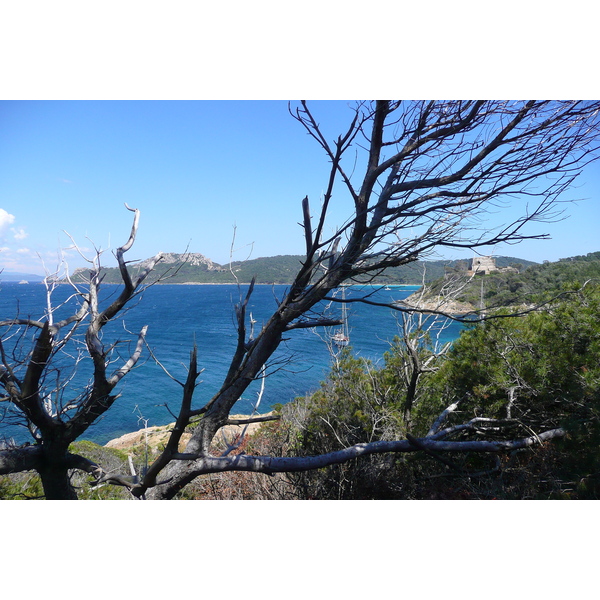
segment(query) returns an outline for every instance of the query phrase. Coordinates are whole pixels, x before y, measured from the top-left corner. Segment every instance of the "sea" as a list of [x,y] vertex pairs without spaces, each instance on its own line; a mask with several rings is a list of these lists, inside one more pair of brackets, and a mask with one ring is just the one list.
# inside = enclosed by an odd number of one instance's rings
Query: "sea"
[[[127,311],[105,328],[103,340],[105,346],[116,342],[115,350],[120,359],[110,368],[115,371],[129,357],[142,327],[147,324],[147,344],[139,363],[115,388],[120,395],[111,408],[86,431],[82,438],[100,444],[145,426],[159,426],[173,422],[178,410],[192,347],[197,344],[199,367],[202,371],[192,404],[196,408],[203,406],[218,390],[228,369],[237,341],[235,306],[246,293],[248,286],[224,285],[161,285],[150,286],[132,302]],[[290,331],[268,365],[263,386],[261,381],[254,381],[232,410],[233,414],[267,413],[277,404],[283,404],[316,390],[325,378],[339,349],[330,343],[335,329],[315,328]],[[351,353],[382,365],[384,354],[401,329],[400,314],[392,309],[355,302],[348,305],[347,316]],[[48,306],[46,285],[36,283],[1,282],[0,287],[0,321],[16,317],[42,319]],[[73,366],[79,347],[73,345],[56,360],[60,372],[51,373],[52,381],[57,376],[70,379],[61,401],[65,403],[77,395],[91,376],[90,360],[82,360],[74,373]],[[257,334],[287,290],[285,285],[256,285],[247,309]],[[368,294],[371,301],[385,303],[401,300],[418,290],[419,286],[347,286],[343,292],[347,300]],[[18,443],[32,440],[27,429],[16,424],[6,402],[0,404],[0,439],[12,439]],[[72,287],[60,284],[53,292],[54,319],[58,320],[73,312]],[[9,357],[14,346],[31,347],[36,331],[21,337],[22,330],[13,327],[9,332],[4,327],[2,333],[5,352]],[[439,344],[457,339],[463,326],[459,323],[439,320],[434,327]],[[121,291],[118,285],[104,285],[101,300],[105,306]],[[328,317],[341,318],[341,305],[336,302],[324,303],[320,307]]]

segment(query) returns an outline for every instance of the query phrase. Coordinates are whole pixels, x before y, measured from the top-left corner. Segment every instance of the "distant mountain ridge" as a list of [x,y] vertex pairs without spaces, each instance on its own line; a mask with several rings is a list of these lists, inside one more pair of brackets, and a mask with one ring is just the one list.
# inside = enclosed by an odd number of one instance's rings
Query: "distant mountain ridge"
[[18,272],[12,272],[2,271],[0,274],[0,282],[15,282],[21,281],[36,282],[40,282],[45,278],[42,276],[33,274]]
[[[159,279],[165,284],[214,284],[237,283],[247,284],[255,277],[258,284],[291,284],[305,257],[301,255],[282,255],[238,261],[223,266],[198,253],[179,254],[175,253],[165,253],[148,278],[148,282],[153,282]],[[437,260],[433,261],[419,261],[400,267],[389,268],[385,272],[374,277],[365,275],[359,282],[381,284],[397,284],[420,285],[424,279],[426,283],[442,277],[448,269],[458,268],[467,261],[453,260]],[[538,263],[512,257],[495,257],[498,267],[516,266],[521,269]],[[118,267],[102,269],[105,283],[120,283],[121,279]],[[152,259],[148,258],[139,262],[130,264],[128,268],[133,276],[148,267]],[[73,278],[84,281],[87,276],[87,269],[77,269],[73,274]]]

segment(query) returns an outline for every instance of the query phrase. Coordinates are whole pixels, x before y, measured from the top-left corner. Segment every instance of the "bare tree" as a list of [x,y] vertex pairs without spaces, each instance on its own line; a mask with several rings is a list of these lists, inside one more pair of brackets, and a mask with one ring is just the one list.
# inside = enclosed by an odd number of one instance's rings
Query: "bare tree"
[[[67,469],[86,469],[99,480],[127,484],[135,497],[171,498],[198,475],[222,471],[289,472],[319,468],[370,453],[430,451],[469,452],[500,452],[564,435],[561,429],[539,432],[528,439],[463,442],[450,439],[458,427],[442,429],[445,411],[425,438],[389,442],[375,441],[317,457],[212,456],[209,448],[218,429],[228,423],[231,409],[250,384],[259,378],[285,334],[301,328],[333,325],[333,321],[314,311],[321,300],[338,300],[330,294],[344,282],[364,281],[390,267],[405,265],[445,248],[477,248],[545,236],[525,231],[527,224],[557,218],[560,195],[569,187],[587,163],[597,158],[599,103],[570,101],[438,101],[402,102],[357,103],[347,131],[330,143],[305,101],[289,111],[322,148],[331,165],[322,203],[313,222],[308,197],[301,202],[306,256],[294,280],[271,317],[256,335],[249,335],[247,307],[254,287],[252,283],[236,308],[238,343],[221,388],[204,407],[192,406],[198,374],[196,350],[192,350],[187,377],[183,383],[182,405],[168,445],[144,476],[135,481],[106,475],[99,466],[67,452],[68,441],[76,438],[114,402],[113,388],[137,361],[145,333],[126,363],[111,375],[106,375],[106,354],[98,335],[104,324],[116,316],[141,285],[146,272],[132,283],[122,256],[134,241],[136,225],[127,244],[117,252],[124,288],[120,298],[102,312],[97,309],[98,271],[92,270],[89,292],[79,292],[83,309],[65,323],[27,322],[23,325],[41,330],[23,378],[18,377],[6,356],[1,379],[7,397],[35,427],[36,445],[0,451],[0,473],[28,468],[40,471],[48,497],[74,497],[68,486]],[[80,323],[86,315],[91,320],[86,331],[86,348],[94,363],[93,383],[69,422],[48,413],[39,391],[42,374],[63,330]],[[486,218],[514,202],[523,202],[521,216],[491,229]],[[349,216],[343,224],[330,224],[332,203],[347,203]],[[193,420],[197,423],[184,452],[177,451],[184,430]],[[2,325],[20,325],[15,319]]]
[[[128,242],[115,251],[123,282],[123,288],[119,296],[102,311],[99,306],[99,292],[101,284],[100,251],[95,254],[87,286],[79,286],[68,278],[73,291],[72,299],[80,305],[75,313],[59,321],[54,320],[55,307],[52,303],[52,294],[56,285],[46,276],[47,304],[45,319],[40,320],[17,318],[0,322],[0,326],[8,330],[0,344],[1,362],[0,369],[0,383],[6,394],[1,400],[11,403],[30,431],[35,444],[16,448],[9,446],[0,451],[0,473],[34,470],[39,472],[47,499],[63,499],[76,498],[76,494],[70,482],[69,471],[73,469],[94,469],[86,459],[68,452],[69,445],[85,432],[109,408],[119,396],[112,391],[138,362],[143,349],[147,328],[142,328],[131,354],[110,372],[116,356],[116,344],[106,348],[102,341],[102,329],[123,311],[140,290],[145,279],[162,256],[158,254],[135,280],[131,279],[124,256],[134,243],[139,221],[139,211],[135,210],[135,217]],[[93,378],[76,397],[64,400],[72,374],[80,365],[84,354],[93,362]],[[18,335],[25,339],[29,329],[40,330],[31,350],[23,355],[16,355],[21,344],[14,345],[10,353],[5,350],[5,339],[11,335]],[[60,358],[70,342],[74,342],[73,369],[66,376]],[[26,332],[14,332],[14,328],[25,328]]]

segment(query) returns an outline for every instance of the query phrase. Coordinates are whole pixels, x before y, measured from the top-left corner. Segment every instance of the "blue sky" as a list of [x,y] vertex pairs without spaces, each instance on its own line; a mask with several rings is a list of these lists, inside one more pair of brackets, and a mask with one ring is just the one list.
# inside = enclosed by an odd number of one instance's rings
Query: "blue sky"
[[[300,201],[306,194],[316,204],[327,182],[328,161],[316,143],[290,115],[285,101],[5,101],[0,102],[0,266],[9,271],[43,273],[42,258],[48,270],[57,267],[58,249],[72,245],[66,231],[89,256],[94,246],[112,250],[127,240],[132,217],[123,204],[141,209],[139,237],[129,257],[143,259],[160,251],[199,252],[220,263],[228,262],[235,228],[234,260],[303,252]],[[600,250],[597,234],[600,212],[600,179],[597,165],[587,169],[579,184],[564,199],[587,198],[579,203],[566,206],[569,218],[557,224],[536,224],[535,232],[550,232],[553,240],[526,242],[516,246],[493,248],[494,253],[542,261]],[[347,101],[322,101],[313,103],[313,109],[331,138],[342,132],[351,117]],[[341,197],[335,209],[338,223],[342,222],[348,206]],[[72,250],[66,254],[70,269],[85,264]],[[106,265],[115,264],[110,251],[103,256]],[[445,254],[446,259],[459,255]]]

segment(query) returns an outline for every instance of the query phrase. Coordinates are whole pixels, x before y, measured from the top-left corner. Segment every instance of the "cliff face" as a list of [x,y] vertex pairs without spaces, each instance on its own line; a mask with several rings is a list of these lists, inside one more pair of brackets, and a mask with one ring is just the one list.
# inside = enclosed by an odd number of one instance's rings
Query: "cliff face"
[[[161,262],[163,264],[185,263],[191,266],[207,267],[205,268],[210,271],[222,269],[221,265],[214,263],[210,258],[198,253],[181,254],[175,253],[164,253]],[[138,263],[139,267],[143,269],[149,265],[152,259],[150,258]]]

